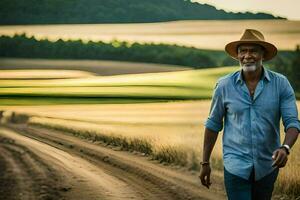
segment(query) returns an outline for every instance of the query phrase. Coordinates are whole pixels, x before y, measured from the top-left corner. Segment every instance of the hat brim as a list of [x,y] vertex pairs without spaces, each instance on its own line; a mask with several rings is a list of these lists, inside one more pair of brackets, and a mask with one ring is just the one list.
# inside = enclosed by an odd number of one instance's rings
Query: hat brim
[[255,44],[263,46],[265,48],[265,52],[264,55],[263,60],[266,61],[270,60],[277,55],[277,49],[273,44],[263,41],[243,41],[239,40],[241,41],[236,41],[228,43],[225,47],[225,51],[233,58],[237,60],[238,60],[238,56],[237,49],[239,45],[244,44]]

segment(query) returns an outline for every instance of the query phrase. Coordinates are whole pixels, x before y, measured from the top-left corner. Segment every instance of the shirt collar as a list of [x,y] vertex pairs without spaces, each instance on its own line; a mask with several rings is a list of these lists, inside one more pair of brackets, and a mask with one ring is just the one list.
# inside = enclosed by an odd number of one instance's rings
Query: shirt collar
[[[265,80],[270,81],[270,78],[268,70],[263,67],[262,66],[263,72],[263,76],[262,74],[261,80],[267,79]],[[235,82],[237,84],[239,81],[242,85],[244,81],[242,75],[242,69],[238,72],[238,76]]]

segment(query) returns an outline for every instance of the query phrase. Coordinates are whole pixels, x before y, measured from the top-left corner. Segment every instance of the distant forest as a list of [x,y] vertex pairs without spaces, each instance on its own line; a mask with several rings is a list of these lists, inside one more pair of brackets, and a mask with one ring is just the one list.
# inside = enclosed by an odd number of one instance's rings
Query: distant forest
[[136,43],[130,43],[118,41],[112,41],[108,43],[102,42],[101,41],[97,42],[90,41],[86,43],[81,40],[71,40],[65,41],[60,39],[54,42],[50,41],[46,39],[42,40],[38,40],[33,37],[28,37],[24,34],[20,35],[15,35],[14,37],[4,36],[0,36],[0,57],[40,58],[61,59],[83,59],[106,60],[129,61],[136,62],[159,63],[194,67],[195,68],[214,67],[225,64],[223,62],[230,64],[230,60],[234,61],[227,56],[224,52],[220,51],[203,50],[195,48],[190,48],[176,45],[158,44],[148,43],[144,44]]
[[[238,65],[238,62],[233,59],[226,54],[225,51],[210,50],[174,45],[149,43],[141,44],[136,42],[132,43],[129,43],[125,41],[119,41],[115,40],[110,42],[104,42],[100,41],[96,42],[92,41],[84,42],[81,40],[69,40],[65,41],[61,39],[53,42],[48,40],[49,39],[38,40],[34,37],[29,37],[24,34],[11,36],[0,36],[0,57],[34,58],[65,59],[83,59],[106,60],[128,61],[137,62],[156,63],[169,64],[183,66],[187,66],[195,68],[205,68]],[[266,64],[272,66],[276,64],[286,69],[286,65],[290,65],[296,54],[294,51],[280,51],[278,56],[277,56]]]
[[127,0],[0,0],[0,25],[25,24],[76,24],[99,23],[130,23],[153,22],[157,22],[179,20],[212,20],[223,19],[227,20],[234,19],[284,19],[265,13],[249,13],[251,12],[241,13],[226,12],[223,10],[217,10],[214,6],[192,2],[189,0]]

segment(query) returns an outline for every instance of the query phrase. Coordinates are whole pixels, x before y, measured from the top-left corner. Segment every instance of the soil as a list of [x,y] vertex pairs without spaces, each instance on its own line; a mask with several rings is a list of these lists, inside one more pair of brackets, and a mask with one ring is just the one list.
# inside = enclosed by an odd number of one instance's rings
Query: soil
[[121,151],[116,148],[107,147],[103,144],[81,139],[62,132],[26,125],[28,124],[13,124],[0,127],[0,199],[74,199],[102,199],[106,200],[131,199],[141,200],[174,199],[178,200],[199,199],[216,199],[221,200],[226,198],[224,191],[223,180],[222,175],[216,173],[212,175],[213,186],[209,190],[202,186],[198,177],[198,173],[194,173],[182,168],[174,166],[166,166],[150,159],[150,158],[137,153]]

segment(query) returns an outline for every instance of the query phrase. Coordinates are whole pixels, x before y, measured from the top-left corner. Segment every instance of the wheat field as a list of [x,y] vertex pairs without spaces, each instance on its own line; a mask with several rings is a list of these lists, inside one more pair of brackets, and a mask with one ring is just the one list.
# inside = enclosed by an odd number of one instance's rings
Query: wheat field
[[[183,166],[193,170],[199,170],[199,163],[201,159],[202,153],[204,126],[203,124],[209,114],[210,100],[202,101],[188,101],[161,103],[133,104],[129,104],[121,105],[117,104],[97,105],[59,105],[37,106],[12,106],[0,107],[1,110],[6,110],[6,115],[9,115],[9,110],[19,113],[24,113],[32,116],[29,120],[29,124],[70,132],[77,136],[119,147],[120,149],[132,151],[138,151],[148,155],[162,162]],[[300,149],[300,145],[298,141],[293,148],[287,166],[281,170],[280,175],[276,184],[275,194],[286,194],[290,197],[300,196],[300,172],[299,174],[300,160],[299,155]],[[222,162],[222,143],[221,138],[222,133],[220,133],[211,158],[213,169],[221,171],[223,167]],[[284,135],[282,125],[281,128],[281,135],[283,140]],[[300,101],[297,102],[298,109],[300,109]]]
[[225,45],[229,42],[239,39],[242,32],[247,28],[258,29],[264,33],[267,41],[271,41],[281,50],[294,50],[297,44],[300,44],[300,21],[278,20],[224,20],[191,20],[187,21],[180,21],[153,23],[125,24],[97,24],[63,25],[37,25],[15,26],[0,26],[0,35],[11,35],[25,33],[29,36],[34,36],[39,39],[48,38],[54,41],[60,38],[65,40],[72,39],[81,39],[85,41],[91,40],[96,41],[111,41],[116,39],[124,41],[145,43],[146,42],[174,44],[187,46],[191,46],[199,48],[223,50]]
[[90,72],[86,72],[78,70],[58,70],[42,69],[34,70],[36,69],[14,70],[5,70],[1,69],[0,78],[0,80],[6,80],[11,79],[18,80],[22,80],[43,79],[57,79],[78,78],[84,78],[93,76],[96,75]]

